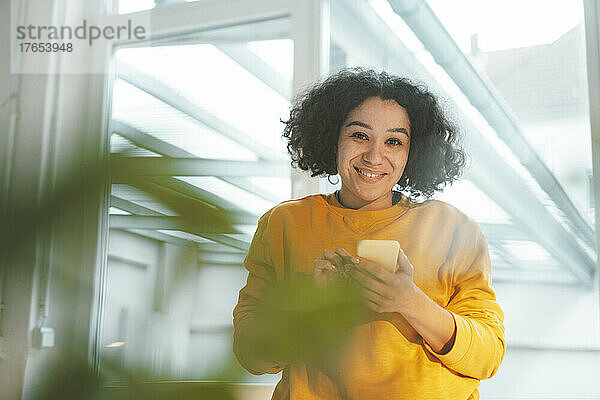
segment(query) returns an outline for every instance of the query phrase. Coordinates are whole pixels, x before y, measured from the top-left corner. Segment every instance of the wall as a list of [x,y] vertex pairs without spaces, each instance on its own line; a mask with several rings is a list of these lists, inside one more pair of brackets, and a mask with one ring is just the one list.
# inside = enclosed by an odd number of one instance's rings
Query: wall
[[[3,173],[10,169],[9,181],[2,192],[8,200],[8,216],[15,217],[22,211],[8,235],[3,236],[4,256],[2,267],[6,273],[3,296],[6,307],[2,322],[8,356],[0,362],[0,398],[10,400],[30,397],[38,387],[51,378],[58,365],[70,365],[77,359],[87,359],[90,321],[94,292],[94,275],[98,237],[100,192],[83,191],[89,181],[85,179],[72,180],[73,176],[86,170],[98,158],[102,129],[102,77],[90,75],[48,74],[9,75],[9,37],[11,2],[0,2],[2,38],[0,50],[5,56],[0,59],[0,100],[3,162],[9,154],[12,161],[2,164]],[[35,22],[47,25],[78,17],[83,7],[92,7],[94,2],[29,0],[24,3],[25,23]],[[50,284],[47,319],[43,323],[56,331],[54,348],[36,349],[31,347],[31,332],[43,320],[40,304],[45,298],[46,281]],[[15,101],[17,111],[13,145],[6,139],[10,137],[10,101]],[[42,66],[51,72],[61,67],[55,57]],[[12,94],[5,90],[14,79],[20,79],[20,84]],[[78,61],[85,62],[90,56],[83,50]],[[24,53],[23,65],[32,61]],[[70,10],[69,16],[57,10]]]
[[570,398],[585,399],[600,398],[600,383],[597,377],[600,366],[600,309],[597,283],[588,289],[577,287],[563,287],[551,285],[511,284],[498,282],[494,284],[498,299],[505,312],[505,323],[508,346],[507,352],[500,370],[491,380],[482,382],[481,389],[482,399],[566,399]]

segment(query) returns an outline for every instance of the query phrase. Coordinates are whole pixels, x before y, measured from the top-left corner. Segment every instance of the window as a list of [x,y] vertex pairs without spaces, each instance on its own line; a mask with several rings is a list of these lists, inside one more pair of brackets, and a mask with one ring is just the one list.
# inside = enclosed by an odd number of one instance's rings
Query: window
[[[479,222],[492,248],[492,264],[499,268],[494,278],[501,281],[558,282],[575,285],[592,281],[595,268],[595,246],[588,180],[591,163],[581,3],[563,2],[551,7],[544,6],[544,13],[568,17],[558,22],[550,17],[534,19],[530,10],[523,19],[522,32],[547,33],[543,38],[529,38],[524,34],[506,34],[499,26],[496,9],[504,9],[505,4],[492,6],[466,1],[459,4],[433,1],[406,10],[402,2],[379,0],[353,3],[341,0],[332,2],[331,20],[330,69],[334,71],[345,66],[363,66],[381,69],[425,83],[436,94],[462,130],[471,162],[462,180],[435,197],[448,201],[467,212]],[[520,258],[523,253],[505,249],[517,240],[539,258]],[[506,49],[477,47],[480,35],[482,44],[503,39]],[[543,274],[534,273],[541,266],[548,266]]]
[[[217,379],[223,369],[234,370],[245,380],[274,382],[279,376],[254,377],[239,367],[232,352],[232,311],[247,274],[242,262],[259,217],[276,204],[291,197],[290,165],[281,136],[282,126],[279,120],[287,117],[293,77],[293,44],[289,34],[289,18],[278,18],[179,35],[170,35],[145,47],[123,47],[115,49],[111,104],[110,151],[122,161],[114,171],[110,197],[110,233],[102,339],[102,362],[141,370],[155,377],[198,380]],[[232,228],[223,232],[204,220],[216,213],[232,217]],[[142,169],[144,176],[133,178],[121,175],[129,168]],[[191,216],[195,224],[186,223]]]
[[[219,380],[219,370],[235,371],[242,382],[276,383],[280,375],[253,376],[241,369],[231,353],[231,313],[247,274],[241,265],[258,217],[273,205],[291,197],[291,189],[305,185],[300,174],[291,173],[280,135],[292,95],[324,73],[351,66],[371,67],[426,83],[462,128],[471,162],[462,179],[437,196],[466,212],[480,224],[488,241],[493,271],[493,286],[506,313],[508,351],[498,376],[480,386],[482,396],[493,398],[588,397],[595,392],[593,371],[598,370],[598,321],[596,243],[593,221],[590,142],[581,6],[580,2],[468,2],[372,0],[330,0],[321,24],[306,24],[307,16],[315,17],[318,2],[170,1],[115,0],[113,10],[124,13],[146,10],[155,18],[152,39],[145,48],[124,43],[114,50],[110,108],[110,149],[117,156],[110,196],[110,230],[101,359],[105,364],[139,368],[152,376],[168,379]],[[218,210],[233,218],[232,230],[204,225],[193,216]],[[181,207],[203,210],[182,219]],[[328,60],[329,71],[316,71],[324,60]],[[259,3],[262,13],[245,13]],[[322,46],[320,35],[328,35],[329,46]],[[323,181],[325,192],[337,187]],[[215,15],[203,17],[208,9]]]

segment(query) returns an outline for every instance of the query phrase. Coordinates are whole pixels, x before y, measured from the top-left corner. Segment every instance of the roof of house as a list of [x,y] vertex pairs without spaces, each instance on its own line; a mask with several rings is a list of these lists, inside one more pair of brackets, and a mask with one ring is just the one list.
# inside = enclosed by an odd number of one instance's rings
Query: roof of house
[[537,120],[571,117],[587,113],[587,85],[584,28],[581,23],[550,44],[504,50],[492,52],[479,52],[475,58],[476,63],[493,84],[498,93],[511,108],[521,122],[525,123]]

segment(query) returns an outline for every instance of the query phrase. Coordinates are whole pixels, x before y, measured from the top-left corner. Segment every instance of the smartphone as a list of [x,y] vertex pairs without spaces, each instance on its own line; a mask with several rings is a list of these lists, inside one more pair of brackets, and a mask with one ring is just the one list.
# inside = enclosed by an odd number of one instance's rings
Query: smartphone
[[364,258],[377,263],[392,272],[395,272],[397,268],[397,261],[400,245],[398,241],[392,240],[360,240],[357,245],[357,255]]

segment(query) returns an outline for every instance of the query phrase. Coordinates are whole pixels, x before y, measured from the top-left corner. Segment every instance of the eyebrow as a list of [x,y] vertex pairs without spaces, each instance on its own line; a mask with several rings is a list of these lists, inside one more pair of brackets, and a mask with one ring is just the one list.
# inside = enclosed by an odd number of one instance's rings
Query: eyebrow
[[[372,130],[371,126],[363,122],[359,121],[353,121],[349,123],[344,127],[356,126],[360,126],[366,129]],[[408,133],[407,129],[400,127],[396,127],[398,128],[391,128],[386,131],[389,132],[402,133],[404,134],[408,137],[410,137],[409,133]]]

